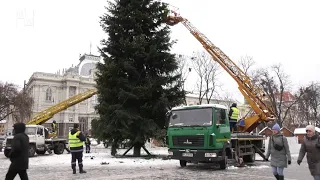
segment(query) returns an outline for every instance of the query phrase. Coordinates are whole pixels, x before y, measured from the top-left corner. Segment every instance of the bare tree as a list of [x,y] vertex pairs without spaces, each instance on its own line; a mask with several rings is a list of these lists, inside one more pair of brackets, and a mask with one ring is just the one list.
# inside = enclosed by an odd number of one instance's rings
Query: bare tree
[[259,78],[260,84],[262,87],[264,91],[269,98],[269,103],[274,112],[276,117],[277,117],[277,122],[279,123],[280,127],[284,121],[287,117],[290,109],[296,104],[297,104],[302,95],[303,94],[299,94],[297,97],[290,99],[286,99],[288,98],[284,96],[290,95],[291,92],[289,91],[290,87],[290,83],[291,83],[288,75],[283,71],[281,63],[277,65],[274,65],[269,68],[261,69]]
[[304,121],[300,123],[302,123],[306,122],[306,124],[315,124],[313,125],[318,126],[320,125],[319,118],[320,97],[320,85],[317,83],[312,82],[311,84],[305,87],[301,87],[300,90],[301,94],[303,94],[298,103],[298,106],[300,114],[300,119],[301,119]]
[[179,80],[182,84],[182,88],[185,89],[185,83],[189,74],[190,73],[192,69],[190,65],[190,57],[187,57],[189,56],[179,54],[179,55],[176,56],[176,60],[178,64],[178,68],[177,69],[174,73],[176,74],[180,74],[181,76],[180,75],[180,80]]
[[17,86],[11,83],[0,83],[0,121],[8,118],[9,115],[13,115],[14,119],[17,121],[23,121],[27,118],[30,118],[32,112],[31,110],[33,102],[33,100],[27,93],[23,91],[19,92]]
[[[178,68],[173,72],[175,76],[176,75],[180,75],[180,80],[179,78],[178,82],[181,83],[181,90],[185,90],[186,92],[185,85],[186,81],[188,77],[188,76],[192,69],[190,65],[190,57],[189,57],[185,55],[178,54],[177,56],[176,54],[176,60],[178,64]],[[184,103],[187,104],[186,99],[185,97],[184,99]]]
[[232,94],[233,93],[227,92],[229,91],[224,91],[223,95],[218,97],[220,98],[218,99],[221,99],[227,107],[231,107],[232,103],[236,102],[238,103],[237,101]]
[[253,57],[246,55],[247,56],[242,56],[238,63],[240,67],[244,72],[246,75],[250,76],[251,72],[250,74],[250,69],[252,69],[252,68],[255,64],[255,60],[254,62]]
[[4,83],[0,83],[0,120],[2,120],[6,119],[9,115],[13,113],[13,111],[14,110],[10,109],[10,105],[13,105],[15,100],[16,99],[14,99],[18,92],[17,93],[17,88],[14,84],[8,83],[2,84]]
[[[254,83],[258,81],[257,80],[259,75],[258,71],[252,70],[252,69],[255,64],[255,60],[254,62],[253,57],[246,55],[247,56],[242,56],[238,62],[239,67],[242,69],[245,74],[245,75],[249,76],[250,80]],[[247,104],[247,100],[245,99],[244,98],[245,104]]]
[[217,86],[219,86],[217,83],[217,76],[218,76],[220,72],[220,68],[219,64],[215,61],[204,51],[199,51],[201,52],[195,52],[193,55],[192,62],[194,71],[196,72],[198,76],[197,83],[197,91],[199,94],[198,100],[201,105],[204,97],[209,104],[213,96]]

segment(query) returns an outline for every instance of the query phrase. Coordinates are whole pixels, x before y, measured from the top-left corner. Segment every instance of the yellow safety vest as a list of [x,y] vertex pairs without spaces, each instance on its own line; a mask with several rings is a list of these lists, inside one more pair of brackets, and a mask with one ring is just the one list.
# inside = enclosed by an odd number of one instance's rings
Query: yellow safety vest
[[77,131],[76,133],[72,135],[70,131],[69,134],[69,146],[70,148],[81,147],[83,146],[83,142],[81,141],[80,140],[77,136],[79,135],[81,131]]
[[230,118],[236,120],[237,120],[239,115],[239,110],[235,107],[230,108],[234,111],[233,112]]
[[52,123],[53,131],[56,131],[57,130],[57,126],[56,123]]

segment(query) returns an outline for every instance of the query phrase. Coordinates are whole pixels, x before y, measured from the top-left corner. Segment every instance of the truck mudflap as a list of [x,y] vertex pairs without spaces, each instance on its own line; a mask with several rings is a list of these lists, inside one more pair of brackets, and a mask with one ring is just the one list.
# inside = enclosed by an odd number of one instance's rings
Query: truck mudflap
[[169,149],[168,151],[169,153],[168,158],[171,159],[183,160],[187,161],[210,162],[216,162],[224,160],[222,150],[205,150],[179,149]]

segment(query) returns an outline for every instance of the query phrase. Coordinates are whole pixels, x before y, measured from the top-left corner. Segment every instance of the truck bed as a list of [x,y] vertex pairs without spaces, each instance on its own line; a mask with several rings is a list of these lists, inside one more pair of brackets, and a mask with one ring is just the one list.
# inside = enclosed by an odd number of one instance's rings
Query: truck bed
[[246,133],[232,133],[231,135],[231,139],[240,140],[265,140],[266,138],[264,136],[256,134]]

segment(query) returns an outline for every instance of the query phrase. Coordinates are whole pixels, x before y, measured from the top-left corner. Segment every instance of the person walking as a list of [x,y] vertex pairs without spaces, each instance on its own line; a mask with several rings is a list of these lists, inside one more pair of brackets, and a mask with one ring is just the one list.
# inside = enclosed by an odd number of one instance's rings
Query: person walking
[[88,133],[86,133],[86,139],[85,143],[86,147],[86,153],[90,153],[91,147],[90,148],[91,142],[92,141],[90,141]]
[[14,131],[14,137],[12,143],[12,148],[9,154],[9,156],[11,163],[8,171],[6,175],[5,180],[13,180],[18,173],[19,175],[21,180],[28,180],[27,170],[29,166],[29,153],[28,155],[29,149],[29,138],[25,133],[26,125],[23,123],[17,123],[13,125]]
[[297,160],[297,164],[300,165],[306,153],[307,153],[307,161],[309,168],[309,170],[314,179],[315,180],[320,180],[320,139],[318,134],[315,130],[315,126],[311,125],[307,125],[309,126],[306,126],[306,135],[302,141],[300,150],[299,155]]
[[70,150],[72,157],[71,165],[73,172],[73,174],[76,174],[76,161],[78,161],[79,171],[81,173],[85,173],[87,172],[83,170],[83,148],[84,142],[86,139],[82,132],[79,129],[79,124],[74,124],[74,128],[69,132],[69,144]]
[[291,162],[291,156],[287,138],[281,134],[280,130],[280,126],[277,123],[272,127],[273,135],[270,137],[267,151],[266,158],[268,161],[270,154],[271,156],[271,165],[273,174],[276,178],[278,180],[284,180],[284,167],[285,169],[289,163],[290,166]]

